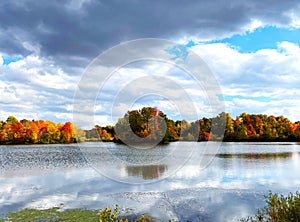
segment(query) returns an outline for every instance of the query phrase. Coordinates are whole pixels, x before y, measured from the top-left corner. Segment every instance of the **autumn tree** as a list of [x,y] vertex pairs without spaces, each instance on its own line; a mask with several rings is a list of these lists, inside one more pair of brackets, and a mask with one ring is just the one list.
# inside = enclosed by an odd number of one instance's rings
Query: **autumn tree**
[[[156,108],[148,107],[144,107],[140,110],[136,110],[130,111],[122,117],[124,118],[120,118],[116,124],[117,134],[118,141],[122,140],[122,138],[128,141],[137,142],[144,141],[145,143],[149,142],[158,140],[156,139],[162,138],[162,142],[167,142],[170,138],[170,134],[166,131],[168,127],[168,119],[164,113]],[[137,139],[139,138],[146,138],[143,140]],[[172,127],[171,124],[169,127]]]
[[[96,125],[92,130],[84,130],[77,128],[72,122],[60,123],[57,124],[50,121],[41,120],[33,121],[24,119],[20,121],[14,116],[9,116],[5,121],[0,121],[0,144],[7,144],[66,143],[72,143],[77,141],[94,140],[101,140],[107,142],[121,142],[120,138],[125,138],[132,142],[139,141],[138,137],[143,138],[145,143],[155,141],[159,138],[162,143],[181,140],[196,141],[219,140],[224,136],[224,141],[300,141],[300,122],[292,123],[289,119],[282,116],[278,116],[259,114],[251,114],[243,113],[234,119],[229,114],[224,112],[213,118],[202,118],[193,122],[189,122],[185,120],[170,120],[160,109],[149,107],[145,107],[139,110],[128,111],[123,118],[119,119],[115,126],[106,126],[104,127]],[[115,132],[117,128],[119,135]]]

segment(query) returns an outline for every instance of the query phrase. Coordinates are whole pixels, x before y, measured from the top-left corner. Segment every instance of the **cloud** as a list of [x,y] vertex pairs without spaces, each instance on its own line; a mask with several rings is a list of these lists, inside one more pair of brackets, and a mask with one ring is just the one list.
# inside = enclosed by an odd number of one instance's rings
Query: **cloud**
[[300,116],[296,111],[299,107],[299,103],[298,99],[300,95],[299,85],[300,83],[300,70],[298,65],[300,61],[300,50],[299,45],[285,41],[278,43],[277,49],[263,49],[253,53],[241,53],[236,49],[227,44],[221,43],[196,45],[192,49],[197,53],[205,60],[219,81],[223,92],[227,110],[235,116],[243,112],[256,113],[261,113],[277,115],[285,115],[293,121],[299,120]]
[[[261,112],[269,112],[266,108],[271,107],[275,110],[290,100],[289,111],[285,112],[293,119],[300,117],[296,112],[295,98],[299,96],[299,46],[289,41],[280,41],[275,49],[264,48],[250,53],[240,52],[237,46],[221,43],[198,43],[200,42],[221,39],[237,34],[244,36],[245,33],[256,32],[258,28],[268,26],[292,29],[299,27],[300,3],[293,1],[220,1],[200,1],[176,2],[162,1],[158,3],[130,0],[126,2],[110,1],[105,3],[93,0],[69,0],[64,2],[27,0],[19,2],[5,0],[0,2],[0,62],[3,62],[2,54],[10,58],[22,57],[22,59],[0,67],[0,102],[4,107],[1,116],[4,120],[6,113],[27,117],[31,115],[35,118],[50,118],[56,121],[67,121],[71,117],[74,93],[82,73],[91,60],[104,50],[121,42],[138,38],[151,37],[165,38],[186,44],[202,57],[208,64],[218,80],[225,95],[233,98],[229,101],[225,100],[228,109],[235,115],[240,111],[255,112],[254,107],[261,107]],[[108,116],[112,100],[112,95],[119,93],[121,88],[134,79],[151,73],[161,75],[181,85],[197,105],[196,109],[205,117],[209,108],[209,102],[203,93],[203,89],[176,69],[159,64],[148,64],[146,70],[139,63],[115,72],[111,79],[107,81],[100,98],[101,104],[97,104],[97,119],[107,123]],[[92,77],[82,90],[89,96],[98,83]],[[127,96],[137,96],[139,88],[133,88]],[[248,100],[252,105],[247,111],[242,100]],[[166,92],[173,93],[172,87],[167,87]],[[154,100],[163,107],[162,100]],[[123,107],[120,103],[118,108],[121,112]],[[175,111],[169,115],[178,116]],[[137,48],[136,53],[144,53]],[[184,104],[179,95],[178,101]],[[81,107],[83,111],[89,107]],[[127,76],[123,72],[130,72]],[[264,101],[257,99],[263,97]],[[115,55],[121,57],[126,55]]]
[[[272,114],[277,115],[285,115],[293,121],[300,120],[300,116],[297,111],[300,93],[298,86],[300,82],[299,56],[300,52],[298,45],[285,41],[278,43],[277,49],[265,49],[252,53],[242,53],[228,44],[220,43],[199,44],[191,47],[208,64],[219,83],[223,92],[227,111],[231,113],[233,117],[243,112]],[[123,116],[132,106],[139,108],[143,106],[157,106],[161,109],[171,118],[177,119],[181,117],[176,104],[188,104],[176,87],[180,86],[190,96],[190,100],[195,104],[199,117],[210,116],[210,99],[205,95],[206,91],[197,84],[188,74],[169,64],[152,61],[134,63],[121,68],[107,79],[96,100],[95,111],[90,110],[88,99],[92,99],[97,96],[88,92],[98,92],[97,74],[91,77],[81,90],[84,96],[80,111],[83,115],[81,120],[88,119],[89,115],[95,114],[95,122],[91,125],[85,125],[86,129],[96,124],[113,124],[118,118]],[[72,120],[73,102],[73,95],[79,80],[78,76],[71,76],[53,64],[53,61],[34,55],[29,55],[22,60],[3,66],[2,78],[0,82],[1,101],[6,107],[3,113],[20,113],[20,117],[29,117],[24,113],[32,113],[33,118],[46,118],[62,122]],[[178,99],[167,101],[171,98],[150,97],[144,94],[145,87],[164,89],[164,93]],[[142,79],[148,76],[157,75],[167,79],[174,84],[169,84],[163,81],[158,82],[154,79],[145,83],[137,85],[132,82],[138,79]],[[132,105],[124,105],[133,99],[137,100]],[[123,101],[117,101],[116,97],[121,93]],[[113,108],[115,114],[112,119],[110,112]],[[168,101],[175,106],[167,105]],[[7,118],[3,115],[2,119]]]
[[22,59],[5,65],[4,64],[0,66],[1,79],[0,80],[0,103],[3,108],[0,114],[1,119],[4,120],[10,115],[15,115],[20,120],[24,118],[31,119],[50,119],[57,122],[66,121],[70,121],[72,117],[69,108],[69,106],[73,104],[73,92],[77,85],[78,77],[69,75],[53,64],[53,61],[42,58],[37,55],[28,55]]
[[79,65],[77,57],[92,58],[105,49],[123,41],[137,38],[152,37],[178,39],[186,36],[190,37],[194,36],[203,39],[212,39],[228,37],[235,33],[242,33],[246,31],[250,31],[264,24],[268,24],[280,26],[290,26],[299,22],[299,5],[293,1],[235,1],[225,2],[220,0],[210,1],[204,1],[174,2],[164,1],[157,3],[143,1],[139,2],[133,0],[121,2],[115,0],[103,3],[98,1],[90,0],[75,1],[71,0],[60,4],[56,1],[37,1],[28,0],[20,2],[14,2],[6,0],[0,3],[1,39],[0,50],[9,53],[27,55],[33,51],[25,47],[23,42],[34,42],[40,46],[42,55],[54,57],[58,63],[62,61],[61,66],[67,61],[74,66],[86,64],[84,58]]

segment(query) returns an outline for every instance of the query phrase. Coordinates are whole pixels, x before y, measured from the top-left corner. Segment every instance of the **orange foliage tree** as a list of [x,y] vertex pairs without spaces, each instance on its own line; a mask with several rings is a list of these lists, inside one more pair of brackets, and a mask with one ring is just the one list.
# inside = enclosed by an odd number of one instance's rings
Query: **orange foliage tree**
[[77,137],[74,124],[70,122],[63,124],[55,124],[54,122],[41,120],[33,121],[28,120],[24,119],[19,122],[15,117],[9,116],[5,122],[1,121],[0,128],[0,144],[35,144],[39,143],[43,144],[60,143],[71,143],[76,142],[76,137]]

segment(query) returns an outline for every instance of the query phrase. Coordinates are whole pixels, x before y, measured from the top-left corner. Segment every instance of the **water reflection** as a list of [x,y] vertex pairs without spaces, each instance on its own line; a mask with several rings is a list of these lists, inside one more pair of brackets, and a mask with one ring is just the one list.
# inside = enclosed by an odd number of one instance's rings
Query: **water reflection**
[[42,175],[49,174],[57,172],[67,172],[73,170],[77,170],[87,166],[86,160],[77,145],[70,144],[68,145],[27,145],[5,146],[0,146],[0,177],[8,177]]
[[[162,213],[157,216],[176,214],[181,221],[194,220],[191,215],[206,221],[219,221],[235,219],[256,211],[258,204],[263,204],[263,196],[270,190],[281,193],[293,192],[299,189],[300,183],[300,145],[295,143],[285,144],[267,143],[263,144],[247,143],[224,143],[216,157],[207,168],[201,168],[197,161],[187,164],[166,179],[156,183],[150,183],[169,174],[170,166],[165,162],[161,165],[150,163],[154,160],[159,159],[166,153],[171,153],[172,145],[161,147],[161,153],[151,149],[146,156],[145,151],[134,156],[123,147],[112,144],[113,151],[127,160],[139,159],[141,163],[145,160],[141,165],[128,164],[125,168],[116,169],[121,175],[134,181],[147,180],[150,184],[137,185],[119,183],[103,176],[86,164],[86,160],[80,151],[75,145],[25,146],[0,146],[0,217],[9,211],[13,211],[23,208],[34,208],[59,206],[62,202],[65,208],[83,208],[98,209],[118,203],[121,208],[132,208],[136,212]],[[105,165],[110,165],[111,161],[107,156],[101,155]],[[185,143],[181,148],[184,153],[190,143]],[[87,149],[92,157],[94,154],[93,149]],[[95,147],[90,142],[86,147]],[[199,142],[199,149],[203,147]],[[178,161],[182,160],[178,156]]]
[[230,153],[216,154],[216,157],[221,158],[237,158],[254,159],[273,159],[286,158],[290,158],[293,156],[293,152],[282,152],[278,153]]
[[129,177],[130,176],[141,177],[146,180],[156,179],[160,177],[166,172],[168,168],[167,165],[141,165],[137,166],[126,166],[126,171]]

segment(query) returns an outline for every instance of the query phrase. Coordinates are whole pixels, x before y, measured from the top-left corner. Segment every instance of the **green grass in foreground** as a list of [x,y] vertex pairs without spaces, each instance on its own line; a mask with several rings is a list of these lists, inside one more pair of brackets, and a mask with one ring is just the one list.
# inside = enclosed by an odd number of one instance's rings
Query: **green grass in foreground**
[[8,221],[17,222],[34,222],[38,221],[43,222],[41,221],[54,222],[62,221],[71,222],[99,222],[99,211],[95,210],[89,210],[75,209],[63,211],[59,211],[59,208],[55,207],[50,209],[43,210],[31,209],[27,209],[21,210],[17,212],[11,212],[7,214],[6,219],[0,219],[0,222]]
[[[60,211],[60,208],[58,207],[42,210],[32,209],[24,209],[17,212],[12,212],[8,213],[5,219],[0,219],[0,222],[8,222],[6,221],[15,222],[74,222],[128,222],[128,219],[123,219],[119,218],[118,213],[118,206],[117,204],[113,212],[111,208],[107,207],[103,210],[102,209],[98,210],[91,210],[75,209],[63,211]],[[149,222],[154,220],[150,215],[142,215],[133,220],[139,222]]]

